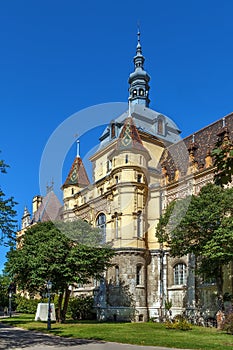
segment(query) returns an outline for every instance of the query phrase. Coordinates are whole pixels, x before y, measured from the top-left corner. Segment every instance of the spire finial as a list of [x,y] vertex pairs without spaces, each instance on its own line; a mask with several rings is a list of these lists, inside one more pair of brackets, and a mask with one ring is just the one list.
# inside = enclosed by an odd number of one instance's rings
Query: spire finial
[[80,141],[78,138],[76,142],[77,144],[77,157],[81,158],[80,157]]
[[142,53],[142,49],[140,39],[141,32],[140,34],[139,24],[138,26],[137,37],[137,41],[136,54],[133,59],[134,63],[134,72],[130,74],[129,79],[128,81],[130,85],[129,89],[130,95],[130,101],[132,105],[137,104],[141,104],[147,107],[149,107],[149,102],[150,102],[148,93],[150,88],[149,85],[150,77],[144,69],[144,63],[145,59]]
[[138,24],[137,39],[137,45],[136,54],[138,55],[142,55],[142,51],[140,39],[140,34],[141,36],[140,29],[139,24]]
[[137,32],[138,44],[140,44],[140,27],[138,22],[138,31]]
[[76,156],[80,158],[80,140],[78,139],[78,135],[77,132],[74,136],[76,140],[76,148],[77,146],[76,151]]

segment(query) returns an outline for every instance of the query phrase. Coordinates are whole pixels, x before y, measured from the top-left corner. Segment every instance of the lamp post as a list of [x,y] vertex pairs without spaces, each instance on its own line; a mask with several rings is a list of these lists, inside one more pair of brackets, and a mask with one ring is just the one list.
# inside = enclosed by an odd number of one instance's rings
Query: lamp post
[[11,318],[12,314],[12,302],[11,304],[12,298],[12,292],[10,289],[9,294],[9,315]]
[[50,281],[47,282],[48,299],[48,311],[47,326],[47,330],[51,330],[51,296],[52,282]]

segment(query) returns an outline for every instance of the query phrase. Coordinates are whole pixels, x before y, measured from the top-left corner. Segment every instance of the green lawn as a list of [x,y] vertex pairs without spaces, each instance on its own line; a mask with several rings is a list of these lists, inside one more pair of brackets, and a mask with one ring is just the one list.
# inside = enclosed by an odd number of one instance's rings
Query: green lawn
[[[167,330],[163,324],[153,323],[110,323],[82,322],[69,321],[65,324],[57,324],[53,323],[50,333],[59,336],[81,338],[132,344],[158,346],[184,348],[188,349],[229,350],[233,348],[233,336],[217,330],[214,328],[207,328],[194,326],[191,331],[187,331]],[[16,317],[1,319],[2,323],[20,327],[30,330],[36,330],[46,332],[46,323],[33,321],[34,315],[22,315]]]

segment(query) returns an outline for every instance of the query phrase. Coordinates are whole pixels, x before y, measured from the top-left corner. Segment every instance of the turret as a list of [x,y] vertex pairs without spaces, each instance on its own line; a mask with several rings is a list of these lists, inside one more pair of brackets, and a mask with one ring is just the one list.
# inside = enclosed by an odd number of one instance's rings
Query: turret
[[130,74],[129,79],[128,81],[130,85],[129,90],[129,100],[130,100],[132,104],[141,104],[147,107],[149,107],[150,100],[149,99],[149,89],[150,89],[149,85],[150,77],[146,71],[144,69],[144,63],[145,59],[143,55],[142,54],[142,50],[140,40],[140,31],[138,31],[138,41],[136,50],[136,54],[134,57],[134,68],[135,66],[134,72]]

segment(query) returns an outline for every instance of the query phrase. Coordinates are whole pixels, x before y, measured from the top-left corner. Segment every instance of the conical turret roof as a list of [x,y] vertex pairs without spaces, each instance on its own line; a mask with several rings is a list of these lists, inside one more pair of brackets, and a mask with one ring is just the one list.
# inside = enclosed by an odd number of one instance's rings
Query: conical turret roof
[[146,152],[148,151],[144,147],[137,129],[133,121],[133,117],[127,117],[125,121],[116,145],[116,150],[122,151],[124,150],[141,151]]
[[88,186],[90,183],[89,179],[82,161],[80,157],[78,156],[77,156],[74,161],[67,177],[62,187],[65,187],[71,185],[75,185],[83,188],[84,187]]

